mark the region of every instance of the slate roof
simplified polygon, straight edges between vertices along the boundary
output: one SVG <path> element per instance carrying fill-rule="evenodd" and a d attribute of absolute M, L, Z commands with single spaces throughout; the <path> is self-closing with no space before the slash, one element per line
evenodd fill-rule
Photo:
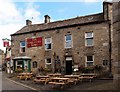
<path fill-rule="evenodd" d="M 78 17 L 65 20 L 52 22 L 48 23 L 37 24 L 33 24 L 31 25 L 25 26 L 21 29 L 16 32 L 17 33 L 11 34 L 11 36 L 23 34 L 34 32 L 39 31 L 39 32 L 42 31 L 46 31 L 51 29 L 55 29 L 59 28 L 72 26 L 86 24 L 99 22 L 97 23 L 102 22 L 104 21 L 103 14 L 104 13 L 97 13 L 99 14 L 95 14 L 84 16 Z"/>

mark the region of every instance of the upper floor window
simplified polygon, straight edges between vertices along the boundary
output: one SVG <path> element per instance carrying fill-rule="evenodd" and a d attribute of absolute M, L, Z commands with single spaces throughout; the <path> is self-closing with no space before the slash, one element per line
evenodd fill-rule
<path fill-rule="evenodd" d="M 21 41 L 20 44 L 20 51 L 21 53 L 25 52 L 25 49 L 26 45 L 25 41 Z"/>
<path fill-rule="evenodd" d="M 52 38 L 45 38 L 45 50 L 50 50 L 52 45 L 51 46 L 52 42 Z"/>
<path fill-rule="evenodd" d="M 94 56 L 92 55 L 90 56 L 86 56 L 86 66 L 93 66 L 94 64 Z"/>
<path fill-rule="evenodd" d="M 69 35 L 66 35 L 65 38 L 65 48 L 71 48 L 72 46 L 72 37 L 69 33 Z"/>
<path fill-rule="evenodd" d="M 93 46 L 93 32 L 88 32 L 86 33 L 85 34 L 85 46 Z"/>

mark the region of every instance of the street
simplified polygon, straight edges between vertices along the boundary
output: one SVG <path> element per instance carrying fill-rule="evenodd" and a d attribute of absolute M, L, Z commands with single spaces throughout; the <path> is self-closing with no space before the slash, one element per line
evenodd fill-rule
<path fill-rule="evenodd" d="M 13 92 L 14 90 L 14 92 L 19 91 L 17 92 L 21 91 L 20 92 L 24 90 L 26 92 L 30 91 L 28 92 L 34 92 L 32 88 L 25 87 L 25 86 L 20 84 L 20 83 L 15 82 L 7 78 L 7 76 L 3 75 L 5 74 L 0 72 L 0 81 L 2 85 L 1 88 L 2 88 L 2 92 L 7 92 L 7 91 L 11 92 L 9 91 Z"/>

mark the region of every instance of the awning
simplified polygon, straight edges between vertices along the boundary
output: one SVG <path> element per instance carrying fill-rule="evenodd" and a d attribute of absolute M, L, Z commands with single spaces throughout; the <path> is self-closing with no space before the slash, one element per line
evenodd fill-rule
<path fill-rule="evenodd" d="M 24 59 L 31 60 L 31 57 L 23 56 L 19 57 L 12 58 L 14 59 L 12 60 L 17 60 Z"/>

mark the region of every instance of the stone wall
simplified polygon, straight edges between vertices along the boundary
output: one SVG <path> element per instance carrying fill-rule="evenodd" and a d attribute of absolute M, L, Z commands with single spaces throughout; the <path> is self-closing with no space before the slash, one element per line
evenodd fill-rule
<path fill-rule="evenodd" d="M 117 91 L 120 87 L 120 16 L 119 18 L 120 14 L 120 2 L 114 2 L 114 0 L 113 1 L 113 37 L 112 52 L 113 63 L 114 75 L 114 81 Z"/>
<path fill-rule="evenodd" d="M 70 49 L 72 54 L 73 60 L 73 64 L 76 64 L 85 65 L 85 56 L 88 55 L 94 55 L 94 64 L 103 64 L 103 60 L 108 60 L 109 62 L 109 24 L 105 22 L 101 22 L 103 23 L 98 23 L 86 25 L 80 25 L 72 27 L 66 28 L 57 29 L 53 30 L 38 32 L 36 32 L 36 36 L 34 36 L 34 33 L 23 34 L 21 35 L 12 36 L 12 58 L 19 56 L 24 56 L 24 55 L 28 56 L 32 58 L 32 61 L 37 61 L 39 65 L 38 66 L 42 65 L 44 68 L 45 64 L 45 58 L 47 57 L 51 57 L 52 59 L 52 63 L 54 60 L 53 56 L 55 52 L 57 56 L 59 56 L 61 62 L 64 62 L 65 60 L 65 50 L 66 52 L 65 45 L 65 35 L 67 34 L 71 34 L 72 36 L 72 48 Z M 42 37 L 43 39 L 42 38 L 43 43 L 41 47 L 38 47 L 26 48 L 26 53 L 23 53 L 21 54 L 19 49 L 20 41 L 23 41 L 27 39 L 27 38 L 31 38 L 34 37 Z M 93 32 L 94 36 L 94 46 L 90 47 L 86 47 L 85 44 L 85 32 Z M 47 37 L 52 37 L 52 50 L 48 51 L 45 51 L 45 38 Z"/>

